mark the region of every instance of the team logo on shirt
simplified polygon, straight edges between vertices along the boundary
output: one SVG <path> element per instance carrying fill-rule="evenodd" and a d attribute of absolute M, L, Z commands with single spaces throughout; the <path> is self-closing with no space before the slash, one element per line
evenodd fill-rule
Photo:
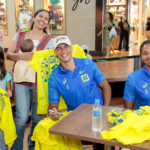
<path fill-rule="evenodd" d="M 146 94 L 148 94 L 148 90 L 146 88 L 145 93 Z"/>
<path fill-rule="evenodd" d="M 79 75 L 80 74 L 84 73 L 84 71 L 79 71 Z"/>
<path fill-rule="evenodd" d="M 146 82 L 143 86 L 143 88 L 146 88 L 148 84 Z"/>
<path fill-rule="evenodd" d="M 70 90 L 68 89 L 70 89 L 68 85 L 65 85 L 67 81 L 66 78 L 64 78 L 63 83 L 66 87 L 66 89 Z"/>
<path fill-rule="evenodd" d="M 66 84 L 66 78 L 64 78 L 63 83 L 64 84 Z"/>
<path fill-rule="evenodd" d="M 81 78 L 83 82 L 86 82 L 90 80 L 88 74 L 84 74 L 80 76 L 82 77 Z"/>

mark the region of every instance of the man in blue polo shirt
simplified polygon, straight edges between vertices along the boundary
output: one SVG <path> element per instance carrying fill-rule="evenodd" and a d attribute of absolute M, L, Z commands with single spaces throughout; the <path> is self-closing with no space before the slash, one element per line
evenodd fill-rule
<path fill-rule="evenodd" d="M 93 104 L 95 103 L 95 99 L 100 99 L 101 106 L 102 105 L 108 105 L 110 104 L 111 96 L 111 89 L 108 83 L 105 79 L 105 78 L 97 66 L 92 60 L 88 59 L 81 59 L 73 58 L 72 55 L 72 47 L 70 39 L 66 36 L 58 36 L 58 37 L 54 39 L 54 45 L 55 53 L 58 57 L 60 61 L 60 63 L 59 67 L 55 69 L 49 79 L 48 87 L 49 97 L 49 101 L 50 105 L 49 108 L 56 112 L 54 113 L 49 113 L 50 118 L 56 121 L 59 117 L 58 106 L 60 95 L 61 94 L 65 101 L 66 102 L 68 111 L 73 110 L 83 103 Z M 100 149 L 104 149 L 104 146 L 99 144 L 94 144 L 94 150 Z M 100 88 L 102 92 L 102 95 L 99 89 Z"/>
<path fill-rule="evenodd" d="M 144 67 L 130 74 L 127 79 L 124 92 L 125 106 L 127 108 L 128 108 L 132 109 L 134 105 L 135 100 L 136 102 L 136 109 L 139 109 L 141 105 L 142 106 L 148 105 L 149 107 L 150 105 L 150 40 L 148 40 L 143 42 L 140 48 L 140 53 L 142 61 L 145 64 Z"/>
<path fill-rule="evenodd" d="M 60 63 L 59 67 L 55 69 L 49 79 L 48 88 L 49 93 L 49 97 L 50 109 L 57 110 L 59 101 L 60 94 L 61 94 L 65 101 L 67 105 L 68 111 L 73 110 L 83 103 L 94 104 L 95 100 L 96 99 L 100 99 L 101 106 L 102 105 L 108 105 L 110 104 L 111 96 L 111 89 L 105 78 L 97 66 L 92 60 L 88 59 L 81 59 L 73 58 L 72 55 L 72 48 L 70 39 L 66 36 L 58 36 L 58 37 L 54 39 L 54 45 L 55 53 L 58 57 L 60 61 Z M 100 88 L 102 92 L 102 96 L 99 89 Z"/>

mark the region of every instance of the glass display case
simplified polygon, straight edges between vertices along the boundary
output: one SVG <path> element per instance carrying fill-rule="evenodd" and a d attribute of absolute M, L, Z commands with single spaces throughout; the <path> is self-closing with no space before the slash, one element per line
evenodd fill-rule
<path fill-rule="evenodd" d="M 24 29 L 26 28 L 28 23 L 31 18 L 32 14 L 33 16 L 34 10 L 34 1 L 32 0 L 15 0 L 16 12 L 16 31 L 18 31 L 18 29 Z"/>
<path fill-rule="evenodd" d="M 6 9 L 6 1 L 4 0 L 0 0 L 0 28 L 3 29 L 4 33 L 4 35 L 7 35 L 8 33 L 8 27 L 7 22 Z"/>
<path fill-rule="evenodd" d="M 65 10 L 64 5 L 64 0 L 45 0 L 44 3 L 44 5 L 45 9 L 49 11 L 50 13 L 51 19 L 49 25 L 50 33 L 53 34 L 65 34 L 65 13 L 64 8 Z"/>

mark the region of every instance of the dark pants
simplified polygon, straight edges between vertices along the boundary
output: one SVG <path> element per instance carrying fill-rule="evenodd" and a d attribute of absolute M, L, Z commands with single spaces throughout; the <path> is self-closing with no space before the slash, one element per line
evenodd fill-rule
<path fill-rule="evenodd" d="M 122 47 L 122 44 L 124 36 L 124 32 L 121 32 L 120 35 L 119 48 L 120 51 Z"/>
<path fill-rule="evenodd" d="M 125 50 L 127 50 L 128 52 L 129 48 L 129 31 L 124 31 L 124 36 L 126 44 L 125 45 Z"/>

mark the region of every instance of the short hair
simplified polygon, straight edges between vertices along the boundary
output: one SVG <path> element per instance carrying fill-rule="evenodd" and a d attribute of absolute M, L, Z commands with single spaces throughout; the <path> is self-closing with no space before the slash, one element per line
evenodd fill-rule
<path fill-rule="evenodd" d="M 140 47 L 140 55 L 141 55 L 143 47 L 148 44 L 150 44 L 150 40 L 147 40 L 143 42 Z"/>
<path fill-rule="evenodd" d="M 32 40 L 30 39 L 27 39 L 23 40 L 20 44 L 20 50 L 23 52 L 31 52 L 34 48 L 34 44 Z"/>

